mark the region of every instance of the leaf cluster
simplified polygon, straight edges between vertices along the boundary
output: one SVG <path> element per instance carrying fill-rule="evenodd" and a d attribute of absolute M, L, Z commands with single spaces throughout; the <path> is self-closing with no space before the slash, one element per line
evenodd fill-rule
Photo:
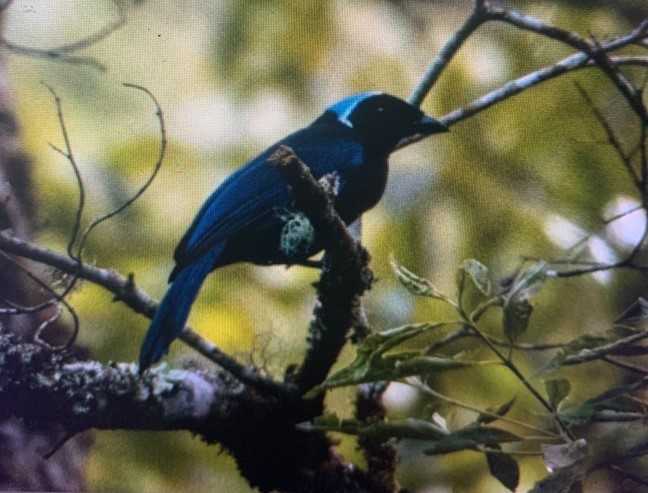
<path fill-rule="evenodd" d="M 481 410 L 444 395 L 429 386 L 430 377 L 459 369 L 470 371 L 486 364 L 503 366 L 511 372 L 527 392 L 543 407 L 546 421 L 539 447 L 532 445 L 533 453 L 543 456 L 546 464 L 554 474 L 545 484 L 579 482 L 596 461 L 596 445 L 578 437 L 576 429 L 596 422 L 619 423 L 640 421 L 646 418 L 648 406 L 640 397 L 648 378 L 611 388 L 595 396 L 583 399 L 574 394 L 571 379 L 561 374 L 563 368 L 619 357 L 633 357 L 647 354 L 648 349 L 640 343 L 648 334 L 648 329 L 641 327 L 646 317 L 646 302 L 642 299 L 610 329 L 600 334 L 586 334 L 561 344 L 543 346 L 520 342 L 532 321 L 534 299 L 549 279 L 547 262 L 542 261 L 530 263 L 505 280 L 495 283 L 488 268 L 477 260 L 468 259 L 457 270 L 455 295 L 448 295 L 436 288 L 431 281 L 416 274 L 392 260 L 395 276 L 411 295 L 450 305 L 458 317 L 454 320 L 420 322 L 373 333 L 358 345 L 355 359 L 351 363 L 329 376 L 325 382 L 311 391 L 311 396 L 329 389 L 371 382 L 397 382 L 409 384 L 438 401 L 469 410 L 477 415 L 471 424 L 452 429 L 438 411 L 426 418 L 389 418 L 364 421 L 328 415 L 313 422 L 314 428 L 354 435 L 387 439 L 425 441 L 423 452 L 427 455 L 445 455 L 460 451 L 483 452 L 491 475 L 512 491 L 517 487 L 520 475 L 516 454 L 532 452 L 528 449 L 532 440 L 528 433 L 538 431 L 535 424 L 520 422 L 507 416 L 518 406 L 516 397 L 495 408 Z M 549 349 L 555 354 L 530 376 L 523 371 L 515 355 Z M 452 344 L 460 338 L 476 347 L 485 347 L 496 357 L 495 361 L 484 359 L 469 361 L 464 357 L 465 348 L 458 352 L 452 350 Z M 485 312 L 499 310 L 499 333 L 483 330 L 481 319 Z M 577 456 L 556 465 L 556 455 L 578 449 Z M 539 377 L 544 379 L 543 389 L 537 389 L 533 381 Z M 506 428 L 492 426 L 499 420 Z"/>

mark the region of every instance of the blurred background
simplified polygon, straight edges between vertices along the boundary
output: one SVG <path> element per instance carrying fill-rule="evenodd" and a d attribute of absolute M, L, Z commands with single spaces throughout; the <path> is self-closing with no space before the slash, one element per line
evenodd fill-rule
<path fill-rule="evenodd" d="M 125 3 L 127 23 L 103 41 L 81 52 L 104 64 L 107 71 L 8 54 L 8 69 L 25 147 L 32 161 L 37 201 L 37 242 L 63 252 L 74 222 L 79 193 L 70 165 L 48 145 L 63 146 L 54 103 L 42 80 L 61 96 L 66 125 L 87 191 L 84 224 L 122 203 L 143 185 L 156 161 L 160 140 L 154 107 L 144 94 L 121 86 L 122 81 L 145 86 L 159 99 L 167 125 L 168 152 L 158 178 L 136 205 L 93 232 L 85 251 L 85 260 L 134 275 L 136 283 L 158 300 L 164 294 L 174 247 L 204 199 L 230 172 L 282 136 L 312 121 L 328 105 L 356 91 L 381 90 L 406 98 L 443 44 L 471 12 L 471 1 L 391 1 L 147 0 Z M 625 104 L 605 78 L 593 70 L 583 70 L 539 86 L 454 126 L 452 130 L 392 155 L 389 188 L 380 205 L 364 216 L 364 241 L 370 252 L 377 281 L 364 300 L 369 320 L 376 331 L 414 321 L 453 320 L 452 312 L 439 303 L 411 298 L 395 279 L 389 264 L 390 255 L 446 293 L 454 293 L 455 271 L 465 258 L 475 258 L 489 267 L 497 280 L 512 274 L 525 258 L 561 258 L 568 248 L 588 233 L 596 234 L 585 245 L 593 259 L 610 261 L 629 251 L 643 228 L 640 212 L 605 230 L 601 220 L 640 204 L 631 183 L 573 82 L 582 84 L 630 146 L 636 141 Z M 191 314 L 190 325 L 223 349 L 280 377 L 286 365 L 300 361 L 314 299 L 311 285 L 318 273 L 309 269 L 238 265 L 219 270 L 209 278 Z M 90 491 L 158 492 L 251 491 L 229 457 L 186 433 L 143 433 L 97 431 L 87 465 L 87 486 Z M 422 105 L 426 113 L 440 117 L 520 75 L 551 64 L 572 53 L 561 44 L 500 24 L 488 24 L 467 42 Z M 608 272 L 592 276 L 550 281 L 536 299 L 534 317 L 524 340 L 535 342 L 561 341 L 608 327 L 615 316 L 646 290 L 644 276 L 633 272 Z M 5 38 L 17 44 L 49 49 L 94 33 L 117 18 L 115 3 L 101 0 L 15 0 L 5 13 Z M 135 361 L 148 321 L 86 282 L 70 298 L 82 321 L 79 341 L 100 361 Z M 418 492 L 502 491 L 503 487 L 489 476 L 483 457 L 469 452 L 438 458 L 423 456 L 419 444 L 400 443 L 403 464 L 398 475 L 402 485 Z M 509 4 L 554 25 L 603 39 L 630 31 L 648 14 L 644 1 L 546 1 Z M 436 380 L 435 389 L 478 406 L 499 405 L 517 394 L 524 410 L 514 417 L 532 422 L 540 412 L 507 371 L 492 369 L 454 372 Z M 430 416 L 431 411 L 440 411 L 453 425 L 465 419 L 459 411 L 430 402 L 406 388 L 393 387 L 386 396 L 393 416 Z M 565 373 L 574 381 L 587 378 L 587 385 L 571 385 L 576 402 L 607 388 L 618 375 L 606 367 L 593 365 Z M 165 361 L 170 365 L 210 365 L 177 341 Z M 538 459 L 524 459 L 521 492 L 546 473 Z M 348 415 L 353 392 L 339 389 L 329 396 L 330 409 Z M 341 437 L 343 453 L 360 461 L 352 439 Z M 519 364 L 532 373 L 538 359 Z M 347 363 L 354 353 L 351 347 L 342 356 Z"/>

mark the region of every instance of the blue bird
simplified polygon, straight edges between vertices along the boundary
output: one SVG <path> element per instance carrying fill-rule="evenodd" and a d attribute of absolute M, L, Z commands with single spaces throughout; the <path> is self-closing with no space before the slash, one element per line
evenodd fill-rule
<path fill-rule="evenodd" d="M 347 226 L 357 220 L 361 214 L 376 205 L 385 190 L 388 172 L 388 157 L 399 145 L 413 139 L 449 130 L 442 123 L 426 115 L 419 109 L 398 98 L 384 93 L 366 92 L 348 97 L 331 106 L 310 125 L 285 137 L 234 172 L 215 190 L 202 206 L 175 251 L 174 258 L 176 264 L 169 277 L 171 285 L 157 309 L 142 345 L 140 355 L 140 373 L 168 352 L 169 345 L 182 331 L 193 303 L 207 275 L 216 268 L 239 262 L 249 262 L 262 265 L 302 263 L 322 249 L 321 245 L 306 218 L 295 208 L 290 190 L 275 168 L 268 163 L 268 158 L 279 144 L 289 146 L 302 161 L 307 164 L 317 180 L 328 174 L 336 177 L 335 209 Z"/>

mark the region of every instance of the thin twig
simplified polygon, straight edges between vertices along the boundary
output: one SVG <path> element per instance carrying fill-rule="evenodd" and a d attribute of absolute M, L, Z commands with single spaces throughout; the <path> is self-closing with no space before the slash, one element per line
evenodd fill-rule
<path fill-rule="evenodd" d="M 434 84 L 445 68 L 459 49 L 472 33 L 479 28 L 480 25 L 488 19 L 484 14 L 485 0 L 476 0 L 474 6 L 472 13 L 460 28 L 451 36 L 424 75 L 421 81 L 408 98 L 409 103 L 416 106 L 420 106 Z"/>
<path fill-rule="evenodd" d="M 582 245 L 590 240 L 594 236 L 614 222 L 638 211 L 644 209 L 643 205 L 639 205 L 608 218 L 601 221 L 601 225 L 594 231 L 597 231 L 584 236 L 568 248 L 567 251 L 577 251 Z M 568 260 L 554 260 L 550 262 L 554 264 L 559 263 L 572 263 Z M 574 260 L 581 254 L 576 254 Z M 591 262 L 592 264 L 596 264 L 596 262 Z"/>
<path fill-rule="evenodd" d="M 77 338 L 80 326 L 80 320 L 75 310 L 67 301 L 64 296 L 58 293 L 47 283 L 41 279 L 19 262 L 16 262 L 11 256 L 4 252 L 0 252 L 0 254 L 21 271 L 42 289 L 52 295 L 54 299 L 42 304 L 51 306 L 55 303 L 62 303 L 72 318 L 73 323 L 72 328 L 72 333 L 64 345 L 58 346 L 53 346 L 43 340 L 41 337 L 42 332 L 52 323 L 60 317 L 60 308 L 58 314 L 48 318 L 39 325 L 35 332 L 33 337 L 34 341 L 53 350 L 65 350 L 70 348 Z"/>
<path fill-rule="evenodd" d="M 585 268 L 572 270 L 552 271 L 550 275 L 554 277 L 571 277 L 603 271 L 626 268 L 636 270 L 648 270 L 648 265 L 638 264 L 634 262 L 642 247 L 648 236 L 648 217 L 644 217 L 644 230 L 641 237 L 627 257 L 611 264 L 604 264 L 600 262 L 589 260 L 578 260 L 578 257 L 583 253 L 576 250 L 598 233 L 595 232 L 585 235 L 568 248 L 567 251 L 577 251 L 573 258 L 563 259 L 553 259 L 548 262 L 553 266 L 563 265 L 574 266 L 581 266 Z M 648 216 L 648 211 L 646 211 L 644 205 L 639 205 L 628 210 L 603 220 L 599 230 L 608 226 L 614 222 L 640 210 L 644 210 L 644 216 Z M 523 259 L 534 261 L 545 260 L 535 257 L 528 256 Z"/>
<path fill-rule="evenodd" d="M 647 197 L 646 197 L 648 182 L 648 148 L 647 144 L 648 136 L 647 138 L 648 129 L 648 125 L 642 125 L 640 132 L 639 146 L 640 152 L 640 161 L 642 182 L 644 186 L 643 193 L 644 202 L 646 202 Z"/>
<path fill-rule="evenodd" d="M 546 24 L 538 19 L 513 10 L 503 9 L 488 3 L 487 13 L 490 19 L 502 21 L 521 29 L 539 34 L 546 37 L 560 41 L 583 52 L 589 58 L 593 59 L 597 65 L 612 81 L 639 117 L 644 125 L 648 124 L 648 116 L 640 94 L 611 61 L 607 54 L 608 49 L 602 44 L 582 37 L 573 32 Z M 643 40 L 648 35 L 648 20 L 644 20 L 635 30 Z"/>
<path fill-rule="evenodd" d="M 545 24 L 539 20 L 514 11 L 501 9 L 484 0 L 475 0 L 472 13 L 462 26 L 448 41 L 423 76 L 421 81 L 407 99 L 410 103 L 419 106 L 425 98 L 442 72 L 469 36 L 485 22 L 495 20 L 504 21 L 517 27 L 561 40 L 582 51 L 564 59 L 556 64 L 539 70 L 510 82 L 498 89 L 474 101 L 467 106 L 453 111 L 439 119 L 448 127 L 481 111 L 500 101 L 511 97 L 544 81 L 584 67 L 598 66 L 610 77 L 635 109 L 640 116 L 645 114 L 645 108 L 641 100 L 640 93 L 625 80 L 616 67 L 623 64 L 648 65 L 648 57 L 609 57 L 607 53 L 628 45 L 642 41 L 648 36 L 648 19 L 630 33 L 610 41 L 599 43 L 591 42 L 573 33 Z"/>
<path fill-rule="evenodd" d="M 545 67 L 509 82 L 461 108 L 452 111 L 438 119 L 448 127 L 460 121 L 468 118 L 504 100 L 512 97 L 539 84 L 551 79 L 582 68 L 590 68 L 596 66 L 582 53 L 578 53 L 568 57 L 553 65 Z M 636 35 L 631 34 L 602 45 L 605 49 L 613 50 L 630 44 L 636 40 Z"/>
<path fill-rule="evenodd" d="M 42 456 L 43 459 L 47 460 L 50 458 L 59 450 L 71 439 L 78 433 L 75 429 L 74 431 L 67 431 L 62 438 L 61 438 L 46 452 Z"/>
<path fill-rule="evenodd" d="M 489 340 L 495 345 L 501 347 L 517 349 L 525 351 L 549 351 L 564 348 L 568 343 L 524 343 L 505 341 L 488 336 Z M 432 354 L 455 341 L 465 338 L 474 338 L 479 337 L 463 322 L 459 322 L 465 324 L 459 329 L 447 335 L 440 340 L 432 344 L 425 350 L 425 354 Z"/>
<path fill-rule="evenodd" d="M 565 262 L 575 266 L 585 265 L 585 267 L 578 269 L 559 271 L 555 270 L 549 273 L 550 276 L 558 278 L 564 278 L 575 277 L 600 272 L 619 269 L 629 269 L 637 271 L 648 271 L 648 265 L 637 264 L 627 259 L 624 259 L 614 263 L 607 264 L 592 262 Z"/>
<path fill-rule="evenodd" d="M 66 345 L 68 348 L 78 333 L 79 322 L 77 316 L 65 300 L 66 296 L 74 289 L 80 274 L 84 246 L 91 232 L 103 222 L 116 216 L 130 206 L 146 191 L 153 181 L 161 167 L 166 152 L 167 140 L 164 116 L 160 104 L 152 93 L 144 87 L 124 82 L 124 86 L 142 91 L 150 97 L 155 106 L 160 129 L 160 148 L 158 157 L 151 174 L 144 184 L 135 194 L 114 210 L 93 220 L 83 233 L 74 253 L 74 245 L 79 235 L 86 198 L 84 183 L 79 167 L 76 161 L 64 118 L 61 99 L 51 85 L 42 82 L 53 96 L 56 106 L 59 125 L 64 142 L 64 150 L 50 144 L 52 148 L 65 157 L 72 167 L 77 183 L 79 194 L 73 229 L 67 245 L 68 256 L 77 262 L 79 266 L 76 273 L 71 278 L 63 292 L 57 295 L 57 299 L 65 303 L 66 307 L 71 310 L 75 322 L 73 331 L 74 335 Z M 41 331 L 45 327 L 39 327 Z"/>
<path fill-rule="evenodd" d="M 129 83 L 123 83 L 124 87 L 133 88 L 142 91 L 152 100 L 156 108 L 156 114 L 159 123 L 160 141 L 160 147 L 157 160 L 149 177 L 136 193 L 115 209 L 93 220 L 83 233 L 77 249 L 77 258 L 81 259 L 83 247 L 90 233 L 95 228 L 103 222 L 112 218 L 119 214 L 132 205 L 150 186 L 157 175 L 162 165 L 166 152 L 168 142 L 167 137 L 164 116 L 163 112 L 159 103 L 155 96 L 146 88 L 141 86 Z"/>
<path fill-rule="evenodd" d="M 567 425 L 555 412 L 555 411 L 544 397 L 527 379 L 517 366 L 513 363 L 511 359 L 504 355 L 492 341 L 477 327 L 475 323 L 468 315 L 461 313 L 465 318 L 467 323 L 471 329 L 515 376 L 522 384 L 550 414 L 558 425 L 559 428 L 566 438 L 573 440 L 574 436 Z"/>
<path fill-rule="evenodd" d="M 634 262 L 634 260 L 639 254 L 643 245 L 648 237 L 648 212 L 644 205 L 643 211 L 644 215 L 643 230 L 641 236 L 630 253 L 627 257 L 627 262 Z"/>
<path fill-rule="evenodd" d="M 81 39 L 73 42 L 64 44 L 54 48 L 44 49 L 29 47 L 17 44 L 0 37 L 0 45 L 15 54 L 19 55 L 52 60 L 75 65 L 84 65 L 102 71 L 106 70 L 105 66 L 92 57 L 72 55 L 73 53 L 92 46 L 100 42 L 125 25 L 126 21 L 125 7 L 114 1 L 118 14 L 117 19 L 100 30 Z M 5 0 L 0 5 L 0 11 L 5 9 L 13 2 L 10 0 Z"/>
<path fill-rule="evenodd" d="M 2 299 L 0 303 L 8 305 L 8 308 L 0 308 L 0 315 L 11 315 L 32 314 L 40 312 L 53 306 L 57 303 L 57 299 L 51 299 L 45 302 L 32 306 L 22 306 L 8 299 Z M 13 260 L 10 256 L 6 255 L 4 252 L 0 252 L 5 258 Z"/>
<path fill-rule="evenodd" d="M 584 88 L 579 82 L 575 82 L 576 87 L 582 97 L 607 135 L 608 141 L 616 151 L 636 187 L 640 192 L 643 190 L 642 181 L 637 174 L 630 158 L 624 151 L 622 146 L 615 133 L 600 110 L 596 105 L 590 96 Z"/>
<path fill-rule="evenodd" d="M 606 362 L 612 365 L 622 369 L 643 375 L 648 375 L 648 368 L 638 365 L 632 364 L 614 357 L 607 355 L 601 357 L 601 360 Z"/>
<path fill-rule="evenodd" d="M 419 378 L 411 377 L 401 381 L 401 383 L 408 385 L 426 394 L 455 406 L 474 412 L 478 414 L 528 429 L 542 434 L 547 437 L 555 439 L 561 439 L 560 435 L 524 422 L 486 410 L 480 409 L 474 406 L 445 395 L 433 389 L 424 383 Z"/>
<path fill-rule="evenodd" d="M 50 147 L 67 159 L 73 170 L 79 192 L 78 201 L 73 228 L 67 246 L 67 253 L 72 259 L 81 260 L 78 256 L 74 254 L 73 247 L 79 234 L 83 212 L 85 204 L 85 190 L 83 180 L 73 152 L 62 109 L 62 104 L 61 99 L 53 87 L 44 82 L 40 82 L 48 89 L 55 102 L 59 126 L 64 141 L 65 151 L 50 143 Z"/>
<path fill-rule="evenodd" d="M 63 55 L 51 50 L 45 50 L 20 46 L 6 40 L 0 39 L 0 45 L 13 53 L 17 55 L 48 59 L 73 65 L 87 66 L 102 72 L 106 72 L 106 68 L 102 63 L 98 62 L 95 58 L 86 56 Z"/>

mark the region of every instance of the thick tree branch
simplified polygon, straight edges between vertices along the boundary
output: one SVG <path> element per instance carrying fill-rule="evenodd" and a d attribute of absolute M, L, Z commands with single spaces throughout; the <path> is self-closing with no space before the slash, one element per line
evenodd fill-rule
<path fill-rule="evenodd" d="M 110 429 L 188 429 L 199 432 L 206 418 L 225 419 L 224 413 L 234 400 L 241 398 L 242 386 L 235 381 L 218 374 L 209 376 L 177 370 L 166 373 L 158 372 L 149 378 L 139 379 L 136 364 L 114 364 L 106 366 L 94 361 L 79 361 L 65 352 L 53 352 L 39 345 L 21 342 L 12 334 L 0 331 L 0 352 L 4 364 L 0 366 L 0 412 L 5 418 L 11 415 L 19 416 L 36 426 L 51 422 L 60 422 L 71 432 L 78 432 L 89 428 Z"/>
<path fill-rule="evenodd" d="M 299 493 L 331 491 L 343 493 L 382 493 L 365 474 L 344 462 L 332 449 L 332 445 L 323 432 L 299 429 L 295 424 L 305 420 L 308 412 L 297 400 L 288 400 L 262 396 L 224 372 L 206 373 L 185 370 L 153 371 L 141 378 L 134 363 L 103 364 L 93 361 L 80 361 L 65 352 L 53 352 L 39 345 L 20 342 L 15 335 L 0 331 L 0 417 L 19 416 L 34 429 L 46 428 L 54 423 L 63 425 L 65 438 L 89 428 L 112 430 L 187 430 L 199 436 L 208 443 L 219 443 L 231 452 L 245 477 L 262 491 L 278 490 Z"/>
<path fill-rule="evenodd" d="M 281 145 L 269 159 L 290 186 L 298 209 L 306 215 L 319 237 L 323 239 L 323 246 L 326 253 L 321 277 L 317 284 L 318 303 L 314 310 L 314 318 L 311 323 L 309 346 L 306 356 L 300 368 L 290 380 L 297 385 L 302 393 L 307 391 L 324 380 L 337 358 L 345 342 L 349 329 L 364 326 L 360 305 L 361 296 L 371 285 L 372 274 L 368 267 L 369 254 L 350 234 L 332 205 L 330 193 L 314 179 L 305 163 L 301 162 L 291 149 Z"/>
<path fill-rule="evenodd" d="M 390 440 L 383 437 L 362 435 L 358 437 L 358 446 L 362 451 L 367 464 L 368 475 L 378 484 L 383 486 L 385 493 L 397 491 L 397 484 L 395 476 L 398 459 L 396 451 Z M 358 386 L 356 394 L 356 409 L 355 418 L 362 422 L 370 422 L 387 419 L 387 410 L 382 402 L 382 397 L 389 384 L 385 382 L 377 382 L 379 383 L 362 384 Z"/>

